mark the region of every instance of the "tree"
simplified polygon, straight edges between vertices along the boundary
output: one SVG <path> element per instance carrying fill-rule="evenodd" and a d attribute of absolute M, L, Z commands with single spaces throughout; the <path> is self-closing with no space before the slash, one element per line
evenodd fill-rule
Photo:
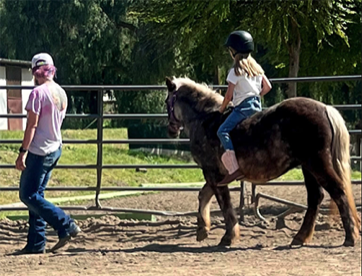
<path fill-rule="evenodd" d="M 185 73 L 199 81 L 212 81 L 217 85 L 220 78 L 219 73 L 219 69 L 230 62 L 222 42 L 226 39 L 225 35 L 231 28 L 231 23 L 227 17 L 230 15 L 229 9 L 233 2 L 231 1 L 220 1 L 216 0 L 204 1 L 181 0 L 165 1 L 160 6 L 160 2 L 156 0 L 149 1 L 137 1 L 131 8 L 132 12 L 143 22 L 148 33 L 152 33 L 156 48 L 165 44 L 169 46 L 163 54 L 169 53 L 173 53 L 176 61 L 174 71 L 180 74 Z"/>
<path fill-rule="evenodd" d="M 59 66 L 59 72 L 68 72 L 60 76 L 63 83 L 82 84 L 101 83 L 112 81 L 115 75 L 119 78 L 126 78 L 124 72 L 128 64 L 133 41 L 129 38 L 128 33 L 133 32 L 135 27 L 130 23 L 124 23 L 127 2 L 122 1 L 100 0 L 79 1 L 75 0 L 61 1 L 40 0 L 38 1 L 2 0 L 4 7 L 0 28 L 2 36 L 1 49 L 6 53 L 8 58 L 30 59 L 33 54 L 39 51 L 50 51 L 54 58 L 62 62 Z"/>
<path fill-rule="evenodd" d="M 173 0 L 165 1 L 161 7 L 158 0 L 140 1 L 134 8 L 145 22 L 153 22 L 159 30 L 158 40 L 161 45 L 167 38 L 176 36 L 179 40 L 170 51 L 178 49 L 182 57 L 193 64 L 193 70 L 200 68 L 205 72 L 218 72 L 218 67 L 226 68 L 228 63 L 223 54 L 222 43 L 231 31 L 237 29 L 242 29 L 251 31 L 257 43 L 268 49 L 267 59 L 278 68 L 287 67 L 289 77 L 297 77 L 300 69 L 300 56 L 303 51 L 309 51 L 304 45 L 321 49 L 331 36 L 337 37 L 341 41 L 348 45 L 348 38 L 345 31 L 350 24 L 349 15 L 355 13 L 354 9 L 361 0 L 324 0 L 286 1 L 282 0 L 268 1 L 263 0 L 251 1 L 220 1 L 216 0 L 206 1 L 185 1 Z M 297 96 L 296 83 L 289 83 L 286 92 L 289 97 Z M 312 42 L 307 41 L 312 38 Z"/>
<path fill-rule="evenodd" d="M 84 1 L 74 0 L 58 1 L 42 0 L 36 1 L 0 0 L 0 55 L 4 57 L 29 60 L 34 53 L 41 51 L 49 51 L 53 56 L 58 69 L 58 81 L 62 84 L 138 84 L 163 83 L 165 76 L 180 75 L 184 74 L 200 82 L 217 84 L 225 82 L 227 71 L 231 66 L 232 61 L 223 44 L 230 32 L 236 29 L 244 29 L 251 32 L 255 40 L 256 50 L 253 54 L 263 67 L 269 77 L 355 74 L 361 72 L 361 0 L 279 1 L 247 0 L 243 1 L 227 0 L 223 1 L 215 0 L 204 1 L 182 0 L 129 0 L 125 1 L 103 0 L 92 0 Z M 119 112 L 162 112 L 164 93 L 146 92 L 138 92 L 116 93 Z M 359 94 L 354 83 L 345 85 L 316 83 L 311 85 L 304 84 L 298 85 L 298 95 L 305 95 L 328 102 L 346 101 L 351 94 L 355 100 Z M 89 91 L 89 93 L 79 92 L 68 93 L 70 99 L 69 112 L 95 113 L 96 91 Z M 290 96 L 296 95 L 289 86 L 273 84 L 277 93 L 270 93 L 266 99 L 269 105 L 279 101 L 284 97 L 283 91 L 284 87 Z M 340 94 L 341 86 L 345 92 Z"/>
<path fill-rule="evenodd" d="M 49 52 L 53 57 L 58 70 L 57 75 L 60 84 L 116 84 L 129 82 L 130 77 L 128 73 L 131 62 L 131 54 L 135 40 L 133 35 L 137 27 L 126 18 L 127 8 L 129 1 L 97 0 L 80 1 L 76 0 L 59 1 L 41 0 L 37 1 L 1 0 L 0 37 L 1 35 L 0 53 L 8 58 L 29 60 L 35 53 L 43 51 Z M 68 92 L 69 100 L 68 112 L 96 113 L 96 91 L 78 92 Z"/>
<path fill-rule="evenodd" d="M 268 55 L 273 55 L 274 60 L 284 60 L 283 57 L 287 53 L 289 60 L 289 77 L 297 77 L 299 72 L 301 52 L 309 49 L 302 44 L 306 43 L 313 47 L 315 45 L 320 49 L 324 44 L 329 43 L 330 36 L 343 41 L 348 46 L 348 38 L 345 31 L 349 26 L 351 22 L 348 18 L 349 15 L 355 13 L 354 9 L 359 1 L 345 0 L 326 0 L 286 1 L 278 0 L 280 1 L 258 1 L 255 11 L 252 15 L 242 22 L 248 25 L 253 32 L 258 36 L 266 47 L 271 50 Z M 297 96 L 296 83 L 289 83 L 286 93 L 289 97 Z M 312 43 L 309 39 L 313 38 Z"/>

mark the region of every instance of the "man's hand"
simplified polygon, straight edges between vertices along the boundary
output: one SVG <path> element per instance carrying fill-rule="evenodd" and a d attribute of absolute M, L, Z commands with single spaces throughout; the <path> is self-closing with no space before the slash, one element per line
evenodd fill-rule
<path fill-rule="evenodd" d="M 223 114 L 225 110 L 226 109 L 222 107 L 224 106 L 220 107 L 219 111 L 222 115 Z"/>
<path fill-rule="evenodd" d="M 26 154 L 24 153 L 19 153 L 18 157 L 15 164 L 16 164 L 16 169 L 22 171 L 26 168 L 25 162 L 26 156 Z"/>

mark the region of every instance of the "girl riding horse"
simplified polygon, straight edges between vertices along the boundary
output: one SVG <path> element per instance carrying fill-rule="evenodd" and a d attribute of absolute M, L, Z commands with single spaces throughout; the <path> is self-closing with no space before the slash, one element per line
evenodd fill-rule
<path fill-rule="evenodd" d="M 258 113 L 246 119 L 230 132 L 230 136 L 233 141 L 239 168 L 243 177 L 247 181 L 257 183 L 265 183 L 282 175 L 291 169 L 301 165 L 307 190 L 308 208 L 301 228 L 292 241 L 292 245 L 301 245 L 311 240 L 318 211 L 323 198 L 323 189 L 328 192 L 337 205 L 341 216 L 346 235 L 344 245 L 354 246 L 359 236 L 360 219 L 357 213 L 351 187 L 350 172 L 349 134 L 342 117 L 336 109 L 314 100 L 306 98 L 291 98 Z M 190 148 L 192 156 L 203 172 L 206 183 L 199 194 L 199 210 L 197 236 L 197 240 L 201 241 L 207 237 L 210 230 L 210 206 L 212 195 L 216 197 L 224 216 L 226 227 L 226 232 L 221 241 L 220 245 L 229 245 L 239 237 L 239 228 L 238 221 L 231 203 L 228 186 L 218 186 L 219 182 L 229 173 L 221 161 L 221 157 L 224 151 L 215 132 L 228 116 L 218 113 L 223 101 L 223 97 L 205 86 L 186 78 L 166 79 L 168 91 L 167 105 L 169 118 L 168 133 L 170 137 L 174 138 L 178 136 L 182 127 L 190 139 Z"/>
<path fill-rule="evenodd" d="M 234 62 L 234 67 L 229 72 L 227 77 L 228 87 L 225 97 L 219 110 L 222 114 L 231 100 L 232 100 L 234 107 L 232 112 L 218 129 L 217 134 L 225 150 L 221 158 L 222 162 L 229 173 L 219 184 L 221 185 L 230 183 L 242 176 L 236 157 L 233 144 L 230 138 L 230 131 L 241 122 L 255 113 L 262 111 L 260 97 L 268 93 L 271 89 L 271 85 L 262 68 L 250 54 L 254 49 L 253 37 L 247 31 L 235 31 L 230 34 L 225 44 L 228 48 L 230 54 Z"/>

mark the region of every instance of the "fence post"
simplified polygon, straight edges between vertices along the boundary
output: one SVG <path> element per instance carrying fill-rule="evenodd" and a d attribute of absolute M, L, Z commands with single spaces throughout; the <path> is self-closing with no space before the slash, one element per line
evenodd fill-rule
<path fill-rule="evenodd" d="M 239 222 L 243 222 L 245 221 L 244 216 L 245 199 L 245 183 L 244 181 L 240 181 L 240 195 L 239 212 Z"/>
<path fill-rule="evenodd" d="M 255 196 L 256 192 L 256 185 L 254 183 L 250 183 L 252 184 L 252 192 L 251 199 L 251 203 L 252 205 L 255 201 L 256 195 Z"/>
<path fill-rule="evenodd" d="M 103 161 L 102 163 L 103 155 L 103 90 L 98 90 L 97 97 L 97 113 L 98 117 L 97 122 L 97 182 L 95 199 L 95 203 L 97 208 L 101 208 L 101 205 L 99 200 L 99 196 L 101 187 L 102 175 L 102 169 Z"/>
<path fill-rule="evenodd" d="M 359 155 L 361 158 L 362 154 L 362 138 L 360 138 L 360 148 Z M 359 161 L 360 165 L 360 171 L 362 174 L 362 160 Z"/>

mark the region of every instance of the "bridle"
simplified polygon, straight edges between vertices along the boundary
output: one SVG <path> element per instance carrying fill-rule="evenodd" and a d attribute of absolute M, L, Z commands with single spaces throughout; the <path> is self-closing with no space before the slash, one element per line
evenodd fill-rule
<path fill-rule="evenodd" d="M 171 93 L 173 93 L 172 97 L 168 96 L 165 102 L 166 102 L 168 115 L 169 124 L 170 124 L 177 127 L 178 130 L 182 128 L 182 122 L 179 121 L 176 117 L 174 113 L 174 108 L 177 98 L 177 92 L 176 90 Z"/>

